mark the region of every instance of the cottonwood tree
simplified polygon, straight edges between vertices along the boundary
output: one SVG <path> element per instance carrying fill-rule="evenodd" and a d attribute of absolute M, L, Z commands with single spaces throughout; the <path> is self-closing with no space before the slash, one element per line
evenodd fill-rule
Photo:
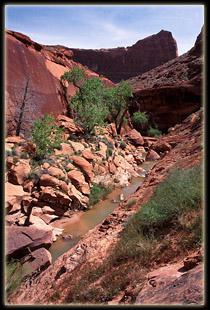
<path fill-rule="evenodd" d="M 30 126 L 34 123 L 34 118 L 40 115 L 39 110 L 43 100 L 37 89 L 33 89 L 31 81 L 30 76 L 27 76 L 24 80 L 22 84 L 21 84 L 16 81 L 15 85 L 12 88 L 10 92 L 6 97 L 6 115 L 7 133 L 10 134 L 12 133 L 18 136 L 22 133 L 25 134 L 30 132 Z"/>
<path fill-rule="evenodd" d="M 115 87 L 106 88 L 102 82 L 101 78 L 96 77 L 84 79 L 85 71 L 79 67 L 75 67 L 70 71 L 65 73 L 60 77 L 62 81 L 66 81 L 73 84 L 79 88 L 75 96 L 70 96 L 69 113 L 76 121 L 80 121 L 86 131 L 93 134 L 95 126 L 103 126 L 106 124 L 106 120 L 109 114 L 111 115 L 116 125 L 117 132 L 120 133 L 122 125 L 125 121 L 125 116 L 128 112 L 129 98 L 133 97 L 132 91 L 133 89 L 130 84 L 124 81 L 121 81 L 120 84 Z"/>

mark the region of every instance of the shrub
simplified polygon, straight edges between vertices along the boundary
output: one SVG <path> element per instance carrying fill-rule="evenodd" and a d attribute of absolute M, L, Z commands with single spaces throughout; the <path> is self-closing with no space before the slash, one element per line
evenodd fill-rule
<path fill-rule="evenodd" d="M 108 147 L 106 151 L 106 159 L 108 159 L 112 154 L 112 149 Z"/>
<path fill-rule="evenodd" d="M 24 279 L 22 275 L 22 267 L 20 262 L 16 260 L 12 259 L 6 263 L 6 291 L 9 297 L 19 286 L 20 286 Z"/>
<path fill-rule="evenodd" d="M 104 187 L 103 185 L 99 184 L 93 183 L 89 197 L 89 202 L 88 206 L 94 205 L 100 201 L 101 200 L 105 199 L 107 195 L 111 192 L 112 188 L 110 187 Z"/>
<path fill-rule="evenodd" d="M 161 131 L 157 128 L 157 126 L 154 128 L 150 126 L 148 130 L 148 135 L 149 137 L 153 137 L 160 138 L 162 135 Z"/>
<path fill-rule="evenodd" d="M 135 204 L 137 202 L 137 198 L 130 198 L 127 202 L 126 206 L 127 204 L 127 206 L 131 206 Z"/>
<path fill-rule="evenodd" d="M 54 117 L 50 114 L 42 115 L 40 119 L 36 119 L 34 124 L 31 128 L 32 130 L 33 141 L 36 145 L 36 156 L 40 159 L 44 158 L 47 154 L 53 154 L 54 152 L 54 148 L 58 148 L 63 140 L 62 141 L 61 137 L 64 133 L 63 129 L 59 128 L 59 126 L 55 125 L 54 121 Z"/>
<path fill-rule="evenodd" d="M 22 153 L 20 156 L 21 159 L 28 159 L 29 158 L 29 154 L 27 153 Z"/>
<path fill-rule="evenodd" d="M 141 209 L 133 219 L 138 222 L 138 229 L 145 234 L 150 231 L 158 229 L 171 221 L 175 222 L 181 215 L 189 212 L 190 210 L 198 208 L 201 204 L 202 200 L 202 191 L 201 168 L 201 164 L 188 170 L 172 170 L 168 177 L 164 182 L 159 184 L 151 200 L 147 203 L 143 205 Z"/>
<path fill-rule="evenodd" d="M 120 143 L 120 147 L 123 151 L 126 147 L 126 143 L 123 141 L 121 141 Z"/>
<path fill-rule="evenodd" d="M 133 123 L 137 125 L 139 125 L 146 124 L 148 121 L 148 119 L 146 115 L 146 112 L 135 112 L 132 117 L 132 119 L 131 117 Z"/>

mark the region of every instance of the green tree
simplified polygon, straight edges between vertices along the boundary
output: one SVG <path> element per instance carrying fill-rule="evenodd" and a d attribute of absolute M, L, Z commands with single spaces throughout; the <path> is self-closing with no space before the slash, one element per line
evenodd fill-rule
<path fill-rule="evenodd" d="M 75 67 L 70 70 L 72 71 L 64 72 L 64 74 L 60 76 L 61 80 L 65 80 L 69 83 L 73 83 L 74 86 L 80 88 L 81 86 L 80 87 L 79 83 L 84 81 L 85 71 L 83 68 L 77 67 Z"/>
<path fill-rule="evenodd" d="M 60 78 L 67 81 L 70 83 L 72 83 L 79 88 L 75 96 L 70 96 L 69 114 L 82 125 L 87 132 L 92 133 L 95 126 L 104 126 L 109 113 L 110 113 L 116 125 L 117 131 L 119 134 L 126 114 L 128 109 L 128 99 L 133 96 L 132 93 L 133 88 L 130 85 L 130 84 L 123 81 L 117 86 L 108 88 L 102 83 L 101 78 L 96 77 L 90 78 L 84 80 L 84 76 L 85 72 L 83 69 L 75 67 L 70 71 L 64 73 Z M 82 80 L 82 85 L 78 86 L 79 81 L 81 83 Z"/>
<path fill-rule="evenodd" d="M 77 91 L 75 96 L 70 96 L 70 108 L 74 110 L 74 119 L 81 123 L 86 131 L 92 134 L 95 126 L 105 126 L 105 121 L 108 115 L 108 109 L 105 102 L 104 97 L 104 92 L 105 86 L 102 82 L 100 78 L 94 77 L 93 78 L 89 78 L 84 81 L 79 91 Z"/>
<path fill-rule="evenodd" d="M 54 149 L 59 147 L 61 142 L 64 141 L 60 138 L 64 133 L 63 129 L 59 128 L 59 126 L 55 124 L 54 117 L 50 114 L 44 114 L 46 115 L 42 115 L 40 119 L 36 119 L 33 125 L 31 126 L 33 141 L 36 145 L 36 154 L 39 159 L 43 158 L 48 154 L 52 155 L 54 151 Z"/>
<path fill-rule="evenodd" d="M 133 89 L 130 84 L 122 80 L 118 86 L 109 88 L 106 89 L 105 94 L 106 103 L 108 107 L 110 113 L 115 123 L 118 134 L 120 134 L 121 128 L 123 124 L 126 113 L 127 113 L 129 104 L 128 101 L 129 98 L 133 97 L 132 91 Z"/>

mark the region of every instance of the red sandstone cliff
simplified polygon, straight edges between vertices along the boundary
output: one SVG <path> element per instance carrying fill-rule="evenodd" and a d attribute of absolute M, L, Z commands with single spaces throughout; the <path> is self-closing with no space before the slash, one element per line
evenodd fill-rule
<path fill-rule="evenodd" d="M 90 69 L 102 75 L 104 75 L 114 82 L 118 82 L 123 79 L 127 79 L 139 75 L 168 61 L 178 56 L 177 44 L 171 33 L 172 32 L 161 30 L 160 32 L 141 40 L 129 47 L 121 47 L 109 49 L 101 49 L 97 50 L 89 49 L 71 49 L 74 54 L 72 58 L 73 60 L 77 61 L 86 66 Z"/>
<path fill-rule="evenodd" d="M 14 87 L 21 87 L 29 75 L 30 81 L 30 87 L 39 94 L 40 102 L 39 109 L 36 111 L 42 114 L 52 112 L 55 116 L 66 113 L 66 98 L 63 93 L 63 89 L 60 80 L 60 76 L 66 71 L 68 71 L 75 66 L 82 66 L 71 59 L 73 54 L 72 50 L 67 50 L 60 47 L 48 47 L 37 43 L 31 40 L 28 36 L 12 31 L 6 31 L 6 97 L 10 97 L 10 100 L 14 100 Z M 76 92 L 76 88 L 72 85 L 68 85 L 67 91 L 67 95 L 72 95 Z M 97 74 L 86 68 L 85 67 L 86 77 L 90 76 L 99 76 Z M 105 77 L 101 80 L 108 86 L 113 86 L 114 84 Z"/>
<path fill-rule="evenodd" d="M 160 129 L 164 131 L 178 123 L 182 122 L 188 115 L 198 110 L 202 103 L 202 82 L 203 74 L 202 70 L 203 64 L 203 34 L 202 30 L 196 40 L 194 47 L 186 53 L 168 62 L 141 75 L 130 79 L 131 85 L 135 88 L 130 111 L 131 114 L 137 111 L 147 111 L 151 118 L 150 121 L 157 124 Z"/>

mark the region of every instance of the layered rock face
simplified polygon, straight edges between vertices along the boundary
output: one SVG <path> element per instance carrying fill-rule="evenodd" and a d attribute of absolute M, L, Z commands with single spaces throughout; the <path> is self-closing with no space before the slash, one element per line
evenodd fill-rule
<path fill-rule="evenodd" d="M 130 47 L 121 47 L 109 49 L 101 49 L 97 50 L 89 49 L 71 49 L 74 54 L 72 59 L 79 62 L 94 71 L 109 78 L 112 82 L 118 82 L 123 79 L 125 80 L 143 73 L 164 63 L 178 56 L 177 44 L 171 33 L 171 32 L 162 30 L 158 33 L 150 36 L 144 39 L 140 40 Z"/>
<path fill-rule="evenodd" d="M 203 33 L 201 32 L 198 37 L 193 48 L 189 51 L 181 56 L 174 59 L 158 67 L 130 80 L 132 85 L 135 89 L 130 110 L 131 114 L 137 111 L 148 111 L 149 121 L 151 125 L 157 124 L 160 130 L 165 131 L 176 124 L 181 122 L 190 114 L 198 110 L 202 103 L 202 77 L 203 55 L 202 51 L 203 39 Z"/>
<path fill-rule="evenodd" d="M 12 31 L 6 31 L 6 98 L 12 101 L 15 101 L 15 94 L 17 98 L 17 89 L 24 91 L 24 84 L 28 78 L 30 92 L 33 92 L 34 100 L 38 101 L 38 105 L 35 114 L 39 113 L 43 114 L 52 112 L 55 116 L 66 113 L 67 97 L 75 94 L 77 89 L 72 84 L 68 85 L 65 93 L 63 86 L 60 82 L 60 76 L 65 72 L 76 66 L 82 67 L 82 65 L 71 60 L 73 53 L 71 50 L 67 50 L 60 47 L 50 47 L 44 46 L 33 41 L 25 35 Z M 85 68 L 86 73 L 86 77 L 98 76 L 98 75 Z M 113 86 L 113 83 L 106 78 L 102 78 L 102 81 L 108 86 Z"/>

